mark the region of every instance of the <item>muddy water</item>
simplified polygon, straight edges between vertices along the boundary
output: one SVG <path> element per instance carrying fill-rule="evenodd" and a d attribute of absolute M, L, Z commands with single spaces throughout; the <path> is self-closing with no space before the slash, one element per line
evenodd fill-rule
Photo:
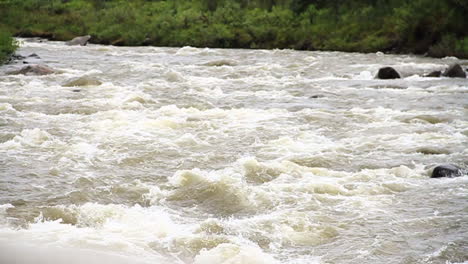
<path fill-rule="evenodd" d="M 454 58 L 434 59 L 404 55 L 364 54 L 278 50 L 246 50 L 179 48 L 88 46 L 84 47 L 68 46 L 61 42 L 22 41 L 20 55 L 35 53 L 41 57 L 24 59 L 31 64 L 45 64 L 59 72 L 51 75 L 39 76 L 10 75 L 6 73 L 24 66 L 22 62 L 0 67 L 0 260 L 10 263 L 289 263 L 464 263 L 468 260 L 468 177 L 435 180 L 429 178 L 432 167 L 443 162 L 468 166 L 468 79 L 422 78 L 422 74 L 441 69 L 454 62 L 467 66 L 468 62 Z M 374 80 L 375 71 L 384 66 L 394 66 L 404 77 L 398 80 Z M 79 77 L 102 82 L 86 86 L 68 87 L 67 83 Z"/>

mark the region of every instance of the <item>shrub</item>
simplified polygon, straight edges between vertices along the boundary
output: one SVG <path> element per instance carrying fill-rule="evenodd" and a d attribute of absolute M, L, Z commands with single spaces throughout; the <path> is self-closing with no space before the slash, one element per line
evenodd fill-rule
<path fill-rule="evenodd" d="M 4 63 L 18 47 L 16 40 L 13 39 L 10 33 L 4 30 L 0 29 L 0 64 Z"/>
<path fill-rule="evenodd" d="M 427 52 L 434 56 L 450 56 L 467 57 L 468 20 L 466 19 L 467 1 L 461 0 L 379 0 L 375 1 L 367 0 L 231 0 L 132 0 L 0 0 L 0 25 L 17 35 L 45 37 L 60 40 L 66 40 L 78 35 L 89 34 L 93 36 L 91 41 L 104 44 L 131 45 L 149 44 L 159 46 L 199 46 L 234 48 L 289 48 L 372 52 L 380 50 L 385 51 L 411 52 L 423 54 Z"/>

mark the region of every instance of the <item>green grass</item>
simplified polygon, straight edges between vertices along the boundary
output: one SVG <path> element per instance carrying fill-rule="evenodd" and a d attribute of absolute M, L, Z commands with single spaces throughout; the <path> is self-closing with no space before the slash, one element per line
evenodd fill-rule
<path fill-rule="evenodd" d="M 20 36 L 38 36 L 58 40 L 68 40 L 75 36 L 90 34 L 94 43 L 134 46 L 140 45 L 214 47 L 225 48 L 285 48 L 315 50 L 331 50 L 365 52 L 383 51 L 428 54 L 432 56 L 456 56 L 468 59 L 468 20 L 464 18 L 468 12 L 468 1 L 450 0 L 316 0 L 137 0 L 130 1 L 112 0 L 0 0 L 0 25 Z"/>
<path fill-rule="evenodd" d="M 17 45 L 16 41 L 12 38 L 11 34 L 5 31 L 0 29 L 0 64 L 2 64 L 6 62 L 11 55 L 16 49 Z"/>

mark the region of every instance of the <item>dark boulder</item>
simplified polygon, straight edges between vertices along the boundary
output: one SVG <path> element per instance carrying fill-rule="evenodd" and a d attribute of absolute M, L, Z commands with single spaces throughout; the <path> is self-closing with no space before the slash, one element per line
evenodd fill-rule
<path fill-rule="evenodd" d="M 76 37 L 71 40 L 66 42 L 66 45 L 75 45 L 86 46 L 88 42 L 91 37 L 90 35 L 85 35 L 87 36 L 82 36 Z"/>
<path fill-rule="evenodd" d="M 36 58 L 40 59 L 40 56 L 35 53 L 33 53 L 28 56 L 28 57 L 32 58 Z"/>
<path fill-rule="evenodd" d="M 443 164 L 445 165 L 440 165 L 435 167 L 432 172 L 431 177 L 432 178 L 451 177 L 455 177 L 462 176 L 463 172 L 462 169 L 454 165 L 450 164 Z"/>
<path fill-rule="evenodd" d="M 313 95 L 308 98 L 315 99 L 326 97 L 323 95 Z"/>
<path fill-rule="evenodd" d="M 12 55 L 11 56 L 11 60 L 22 60 L 26 58 L 26 57 L 19 54 L 14 54 Z"/>
<path fill-rule="evenodd" d="M 434 71 L 424 76 L 425 77 L 441 77 L 442 73 L 441 71 Z"/>
<path fill-rule="evenodd" d="M 9 72 L 9 74 L 14 74 L 33 75 L 46 75 L 55 73 L 56 71 L 46 66 L 40 65 L 29 65 L 24 67 L 19 70 Z"/>
<path fill-rule="evenodd" d="M 458 64 L 454 64 L 450 66 L 449 67 L 449 68 L 444 71 L 443 76 L 447 77 L 456 78 L 466 78 L 466 74 L 463 70 L 461 66 Z"/>
<path fill-rule="evenodd" d="M 10 55 L 6 62 L 7 64 L 10 63 L 15 63 L 13 62 L 24 60 L 26 57 L 23 56 L 18 54 L 13 54 L 11 55 Z"/>
<path fill-rule="evenodd" d="M 376 78 L 381 79 L 396 79 L 401 78 L 400 75 L 394 68 L 390 67 L 383 67 L 385 68 L 380 68 L 377 74 Z"/>

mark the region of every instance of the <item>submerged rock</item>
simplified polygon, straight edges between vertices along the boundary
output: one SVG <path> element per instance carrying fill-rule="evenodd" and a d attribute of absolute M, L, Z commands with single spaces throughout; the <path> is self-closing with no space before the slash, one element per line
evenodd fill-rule
<path fill-rule="evenodd" d="M 46 75 L 55 73 L 56 71 L 46 66 L 42 65 L 29 65 L 20 69 L 20 70 L 9 72 L 9 74 L 14 74 L 33 75 Z"/>
<path fill-rule="evenodd" d="M 390 67 L 382 67 L 384 68 L 380 68 L 376 77 L 376 78 L 381 79 L 397 79 L 401 78 L 400 75 L 394 68 Z"/>
<path fill-rule="evenodd" d="M 445 70 L 443 74 L 442 75 L 446 77 L 457 78 L 466 78 L 466 74 L 463 70 L 461 66 L 458 64 L 454 64 L 450 66 L 449 67 L 449 68 Z"/>
<path fill-rule="evenodd" d="M 30 54 L 28 57 L 31 58 L 36 58 L 40 59 L 40 56 L 35 53 Z"/>
<path fill-rule="evenodd" d="M 235 61 L 224 59 L 220 60 L 217 60 L 208 62 L 202 65 L 207 66 L 235 66 L 238 64 Z"/>
<path fill-rule="evenodd" d="M 441 71 L 434 71 L 424 76 L 425 77 L 441 77 L 442 73 Z"/>
<path fill-rule="evenodd" d="M 88 42 L 91 37 L 90 35 L 85 35 L 87 36 L 82 36 L 76 37 L 71 40 L 66 42 L 66 45 L 75 45 L 86 46 Z"/>
<path fill-rule="evenodd" d="M 26 57 L 19 54 L 15 54 L 11 55 L 10 59 L 13 60 L 22 60 L 26 58 Z"/>
<path fill-rule="evenodd" d="M 462 172 L 463 172 L 461 168 L 451 164 L 443 164 L 445 165 L 440 165 L 435 167 L 432 172 L 431 177 L 432 178 L 451 177 L 455 177 L 462 176 Z"/>
<path fill-rule="evenodd" d="M 308 98 L 312 99 L 316 99 L 326 97 L 323 95 L 313 95 Z"/>
<path fill-rule="evenodd" d="M 69 80 L 61 86 L 67 87 L 86 86 L 97 86 L 102 84 L 103 83 L 96 78 L 94 77 L 85 76 L 81 76 L 83 77 L 74 78 Z"/>

